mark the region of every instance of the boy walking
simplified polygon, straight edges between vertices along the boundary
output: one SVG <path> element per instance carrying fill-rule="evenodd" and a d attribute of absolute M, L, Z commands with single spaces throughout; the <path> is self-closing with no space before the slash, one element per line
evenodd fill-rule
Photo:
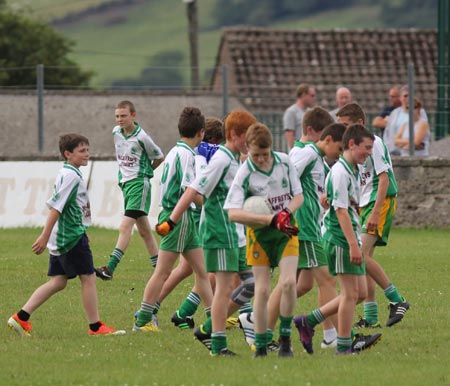
<path fill-rule="evenodd" d="M 113 134 L 116 156 L 119 168 L 119 185 L 123 194 L 125 211 L 119 229 L 119 238 L 106 266 L 95 269 L 97 277 L 103 280 L 111 280 L 114 272 L 121 260 L 129 244 L 134 225 L 136 225 L 148 251 L 152 265 L 156 265 L 158 250 L 157 243 L 153 235 L 148 218 L 151 199 L 151 185 L 150 180 L 154 174 L 154 170 L 163 162 L 163 153 L 148 134 L 142 129 L 136 119 L 136 109 L 132 102 L 124 100 L 116 106 L 115 118 L 118 125 L 114 127 Z"/>
<path fill-rule="evenodd" d="M 29 319 L 32 313 L 52 296 L 66 287 L 68 280 L 79 276 L 82 289 L 82 300 L 89 325 L 88 335 L 120 335 L 125 334 L 125 330 L 116 330 L 105 325 L 99 318 L 97 295 L 92 254 L 89 246 L 89 242 L 85 232 L 91 221 L 91 214 L 88 193 L 79 168 L 87 165 L 89 158 L 89 142 L 86 137 L 76 134 L 68 134 L 60 136 L 59 145 L 61 154 L 66 161 L 57 176 L 54 186 L 53 196 L 46 202 L 50 210 L 45 226 L 41 234 L 32 245 L 32 251 L 39 256 L 47 247 L 50 252 L 48 275 L 50 280 L 36 289 L 20 311 L 9 318 L 8 326 L 16 331 L 20 336 L 30 336 L 32 331 L 32 325 Z"/>
<path fill-rule="evenodd" d="M 281 283 L 279 357 L 293 357 L 290 335 L 296 296 L 296 270 L 298 262 L 298 240 L 295 236 L 299 233 L 292 215 L 303 203 L 302 188 L 291 162 L 286 154 L 272 151 L 272 137 L 269 129 L 264 124 L 254 123 L 247 131 L 246 140 L 249 156 L 239 169 L 228 193 L 224 208 L 228 210 L 228 214 L 231 221 L 247 225 L 247 264 L 252 266 L 255 283 L 254 316 L 255 322 L 255 357 L 267 356 L 268 337 L 267 332 L 267 304 L 270 292 L 270 268 L 279 266 L 280 271 L 279 282 Z M 275 215 L 254 214 L 242 209 L 245 199 L 253 195 L 266 197 Z M 254 224 L 263 225 L 263 228 L 256 230 L 250 227 Z"/>

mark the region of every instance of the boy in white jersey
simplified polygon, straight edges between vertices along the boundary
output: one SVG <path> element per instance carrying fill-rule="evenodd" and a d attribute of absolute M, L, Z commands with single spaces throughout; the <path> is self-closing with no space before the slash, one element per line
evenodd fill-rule
<path fill-rule="evenodd" d="M 159 331 L 159 328 L 151 323 L 153 312 L 157 306 L 157 302 L 164 283 L 170 274 L 173 266 L 180 253 L 189 263 L 194 271 L 195 281 L 193 292 L 198 293 L 204 305 L 208 317 L 212 299 L 212 290 L 205 269 L 204 256 L 198 232 L 191 209 L 185 211 L 177 225 L 170 220 L 170 215 L 187 187 L 195 180 L 195 154 L 194 149 L 202 140 L 205 124 L 205 119 L 198 108 L 192 107 L 185 107 L 181 113 L 178 124 L 180 139 L 167 155 L 161 180 L 160 203 L 162 210 L 159 215 L 157 229 L 161 235 L 159 224 L 166 224 L 172 231 L 161 238 L 160 249 L 158 255 L 158 263 L 153 274 L 149 280 L 144 291 L 143 300 L 133 330 L 146 332 Z"/>
<path fill-rule="evenodd" d="M 300 207 L 303 202 L 302 187 L 296 175 L 294 167 L 285 153 L 272 152 L 272 136 L 269 129 L 264 124 L 254 123 L 247 131 L 246 140 L 249 156 L 239 169 L 228 193 L 224 208 L 228 210 L 228 214 L 231 221 L 247 225 L 247 264 L 251 266 L 255 280 L 254 316 L 255 324 L 255 357 L 267 356 L 267 304 L 270 292 L 270 268 L 279 266 L 280 270 L 279 280 L 282 291 L 280 304 L 279 357 L 289 357 L 293 355 L 291 343 L 291 328 L 296 296 L 296 270 L 298 262 L 298 240 L 296 236 L 298 232 L 292 213 Z M 242 209 L 245 199 L 252 195 L 263 196 L 271 203 L 274 215 L 264 215 L 254 214 Z M 264 225 L 262 229 L 255 230 L 249 226 L 253 224 Z"/>
<path fill-rule="evenodd" d="M 247 153 L 246 140 L 245 136 L 248 128 L 257 121 L 253 115 L 243 110 L 238 109 L 232 111 L 227 117 L 225 124 L 226 143 L 218 149 L 204 169 L 200 171 L 193 183 L 189 186 L 170 215 L 169 221 L 176 224 L 197 195 L 203 195 L 203 202 L 204 220 L 201 224 L 201 231 L 207 271 L 215 273 L 215 289 L 213 299 L 211 317 L 195 331 L 195 337 L 211 350 L 211 355 L 215 356 L 236 355 L 228 349 L 225 329 L 227 317 L 233 313 L 252 298 L 254 290 L 254 282 L 250 267 L 246 265 L 245 253 L 246 239 L 243 225 L 230 222 L 227 212 L 223 208 L 228 191 L 240 165 L 240 156 Z M 168 222 L 160 225 L 157 229 L 158 233 L 162 235 L 171 230 L 170 223 Z M 242 283 L 238 288 L 234 289 L 234 274 L 238 272 Z"/>
<path fill-rule="evenodd" d="M 401 321 L 410 306 L 390 280 L 379 263 L 372 258 L 376 246 L 386 246 L 390 230 L 396 210 L 396 198 L 398 190 L 392 166 L 390 155 L 386 145 L 381 138 L 375 136 L 375 140 L 372 154 L 360 168 L 361 186 L 361 199 L 360 204 L 361 210 L 363 251 L 366 261 L 368 295 L 364 302 L 364 316 L 353 326 L 356 328 L 381 327 L 378 318 L 378 306 L 375 296 L 376 283 L 381 287 L 390 303 L 389 308 L 390 312 L 386 325 L 389 327 Z M 365 114 L 361 107 L 355 103 L 350 103 L 339 110 L 337 116 L 338 122 L 348 125 L 353 123 L 364 124 Z"/>
<path fill-rule="evenodd" d="M 124 197 L 124 206 L 125 212 L 119 227 L 119 238 L 106 266 L 95 269 L 97 277 L 103 280 L 111 280 L 114 272 L 129 245 L 134 225 L 136 225 L 148 251 L 153 266 L 156 265 L 158 248 L 147 217 L 150 209 L 151 193 L 151 185 L 150 180 L 154 174 L 153 170 L 163 162 L 163 153 L 148 134 L 142 129 L 136 119 L 136 109 L 131 101 L 122 101 L 116 106 L 115 117 L 118 126 L 113 127 L 113 134 L 116 156 L 119 168 L 118 174 L 120 187 Z"/>
<path fill-rule="evenodd" d="M 54 186 L 53 196 L 47 201 L 47 205 L 50 210 L 43 230 L 41 234 L 32 245 L 32 251 L 39 255 L 48 247 L 50 254 L 48 274 L 50 280 L 36 289 L 20 311 L 9 318 L 8 326 L 15 330 L 20 336 L 30 336 L 32 331 L 32 324 L 28 321 L 32 313 L 52 296 L 66 287 L 68 280 L 79 276 L 82 289 L 82 300 L 89 325 L 88 335 L 121 335 L 126 333 L 122 330 L 118 331 L 105 325 L 99 318 L 98 305 L 93 260 L 88 239 L 85 232 L 91 221 L 91 214 L 88 193 L 79 168 L 87 165 L 89 158 L 89 142 L 86 137 L 76 134 L 67 134 L 60 136 L 59 143 L 60 152 L 66 161 L 57 176 Z"/>

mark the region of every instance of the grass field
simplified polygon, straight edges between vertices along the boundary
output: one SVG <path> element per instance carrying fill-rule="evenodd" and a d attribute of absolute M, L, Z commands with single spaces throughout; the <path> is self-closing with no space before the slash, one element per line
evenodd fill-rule
<path fill-rule="evenodd" d="M 108 324 L 127 330 L 127 335 L 116 337 L 89 337 L 80 299 L 80 285 L 78 279 L 71 281 L 64 292 L 57 295 L 33 314 L 33 337 L 23 340 L 7 328 L 6 323 L 9 316 L 20 308 L 34 289 L 46 280 L 47 255 L 35 256 L 31 254 L 31 245 L 40 229 L 2 229 L 0 261 L 1 273 L 0 283 L 2 322 L 0 326 L 0 385 L 268 385 L 446 385 L 450 384 L 448 322 L 450 318 L 449 276 L 450 268 L 450 239 L 448 230 L 419 230 L 395 229 L 392 233 L 389 247 L 378 250 L 378 257 L 398 288 L 412 305 L 403 322 L 389 329 L 383 328 L 383 340 L 374 349 L 357 356 L 335 357 L 332 351 L 320 349 L 322 331 L 318 328 L 314 340 L 316 351 L 312 357 L 304 352 L 298 339 L 298 333 L 294 331 L 294 358 L 281 360 L 273 354 L 262 360 L 254 360 L 240 330 L 235 328 L 229 332 L 229 347 L 240 356 L 234 358 L 211 358 L 205 348 L 193 338 L 191 331 L 178 331 L 170 322 L 170 316 L 190 289 L 192 281 L 188 280 L 180 285 L 163 303 L 159 316 L 162 332 L 158 334 L 131 333 L 133 314 L 139 307 L 144 287 L 151 269 L 142 244 L 135 233 L 131 245 L 112 282 L 97 282 L 101 315 Z M 103 264 L 116 239 L 117 231 L 94 228 L 88 231 L 96 263 Z M 307 295 L 297 302 L 296 312 L 305 312 L 315 306 L 316 292 Z M 388 318 L 387 301 L 379 290 L 380 313 L 383 323 Z M 203 311 L 199 309 L 196 316 L 197 324 L 203 320 Z M 362 314 L 362 307 L 358 306 L 357 314 Z"/>

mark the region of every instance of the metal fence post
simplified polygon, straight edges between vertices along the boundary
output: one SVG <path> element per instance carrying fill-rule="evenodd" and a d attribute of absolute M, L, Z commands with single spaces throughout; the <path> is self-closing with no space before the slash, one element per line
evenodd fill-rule
<path fill-rule="evenodd" d="M 228 80 L 227 65 L 223 63 L 222 68 L 222 88 L 223 108 L 223 116 L 226 116 L 228 113 L 228 104 L 229 102 L 228 97 L 229 99 L 228 92 Z"/>
<path fill-rule="evenodd" d="M 415 146 L 414 143 L 414 123 L 415 125 L 414 118 L 414 81 L 415 83 L 414 74 L 414 63 L 409 62 L 407 67 L 408 81 L 408 89 L 409 121 L 409 155 L 412 156 L 414 155 Z"/>
<path fill-rule="evenodd" d="M 38 110 L 38 148 L 40 153 L 44 152 L 43 151 L 44 145 L 44 113 L 43 109 L 44 85 L 44 64 L 37 64 L 37 88 Z"/>

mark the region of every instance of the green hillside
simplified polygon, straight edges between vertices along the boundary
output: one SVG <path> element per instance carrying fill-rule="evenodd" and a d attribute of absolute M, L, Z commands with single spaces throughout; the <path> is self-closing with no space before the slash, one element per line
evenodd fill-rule
<path fill-rule="evenodd" d="M 180 52 L 184 55 L 182 63 L 176 63 L 185 80 L 186 85 L 189 81 L 189 49 L 187 29 L 186 5 L 180 0 L 167 0 L 163 1 L 143 1 L 133 5 L 117 7 L 98 14 L 92 14 L 77 22 L 58 26 L 59 30 L 77 43 L 71 57 L 85 69 L 96 71 L 96 75 L 92 82 L 94 86 L 107 87 L 115 80 L 127 78 L 137 78 L 142 70 L 154 56 L 166 51 Z M 373 28 L 382 25 L 378 17 L 380 5 L 359 6 L 348 9 L 323 13 L 307 18 L 295 17 L 270 25 L 270 27 L 283 28 Z M 208 76 L 214 66 L 221 34 L 221 30 L 215 27 L 215 22 L 211 16 L 215 0 L 198 1 L 199 21 L 199 37 L 200 75 L 204 83 L 208 81 Z M 40 19 L 59 18 L 70 13 L 107 2 L 103 0 L 33 0 L 31 8 L 35 10 L 29 14 Z M 167 62 L 168 66 L 175 65 Z M 15 4 L 22 2 L 15 0 Z"/>

